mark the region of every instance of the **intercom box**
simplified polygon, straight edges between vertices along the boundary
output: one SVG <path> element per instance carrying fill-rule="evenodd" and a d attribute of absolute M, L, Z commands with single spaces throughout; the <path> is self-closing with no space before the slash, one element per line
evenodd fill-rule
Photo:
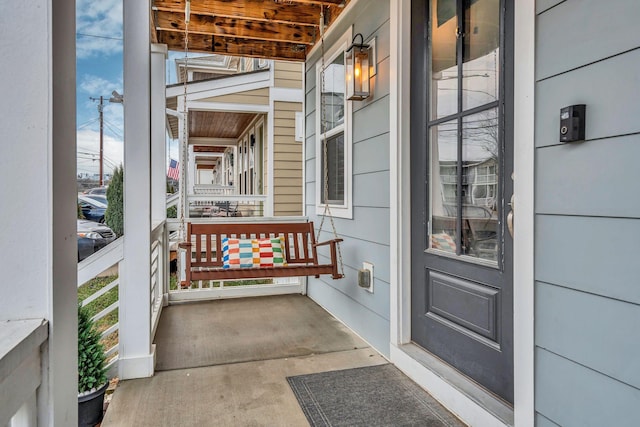
<path fill-rule="evenodd" d="M 560 142 L 566 142 L 583 141 L 585 138 L 585 130 L 586 108 L 586 104 L 579 104 L 562 108 L 560 114 Z"/>

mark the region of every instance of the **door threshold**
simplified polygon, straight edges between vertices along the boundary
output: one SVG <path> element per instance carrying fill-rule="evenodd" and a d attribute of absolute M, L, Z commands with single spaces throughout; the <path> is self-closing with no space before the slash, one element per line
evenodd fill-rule
<path fill-rule="evenodd" d="M 415 344 L 409 343 L 395 348 L 414 361 L 421 367 L 427 370 L 470 401 L 476 405 L 481 410 L 486 411 L 486 416 L 494 417 L 495 425 L 514 426 L 514 411 L 512 406 L 485 389 L 440 359 Z M 483 414 L 476 414 L 472 408 L 455 408 L 446 401 L 446 397 L 433 393 L 435 398 L 446 407 L 451 410 L 463 420 L 471 425 L 478 425 L 478 415 L 481 419 Z M 431 393 L 430 386 L 424 381 L 419 381 L 426 377 L 420 374 L 420 378 L 411 378 Z M 408 371 L 416 371 L 408 367 L 403 369 L 404 362 L 399 360 L 394 362 L 399 368 L 412 377 Z"/>

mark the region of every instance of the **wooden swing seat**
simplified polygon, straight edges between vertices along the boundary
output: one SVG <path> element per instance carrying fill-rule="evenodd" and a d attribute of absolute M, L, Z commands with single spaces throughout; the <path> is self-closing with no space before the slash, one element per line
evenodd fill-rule
<path fill-rule="evenodd" d="M 316 242 L 313 222 L 294 222 L 290 223 L 187 223 L 187 241 L 179 244 L 179 247 L 186 250 L 186 280 L 181 282 L 181 286 L 188 287 L 192 281 L 209 280 L 233 280 L 286 277 L 331 275 L 334 280 L 344 277 L 339 273 L 337 259 L 337 244 L 344 239 L 335 239 L 318 243 Z M 222 239 L 226 237 L 243 239 L 270 238 L 284 236 L 284 246 L 283 251 L 288 265 L 275 267 L 233 268 L 223 268 L 222 249 Z M 316 247 L 329 245 L 331 264 L 319 264 Z"/>

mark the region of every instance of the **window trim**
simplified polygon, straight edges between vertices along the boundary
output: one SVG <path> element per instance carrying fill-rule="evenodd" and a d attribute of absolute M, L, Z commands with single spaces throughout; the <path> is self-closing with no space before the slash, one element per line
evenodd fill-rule
<path fill-rule="evenodd" d="M 353 184 L 352 149 L 352 134 L 353 104 L 345 99 L 345 111 L 343 124 L 335 127 L 325 133 L 327 139 L 339 132 L 338 128 L 343 128 L 344 134 L 344 204 L 329 204 L 332 216 L 349 219 L 353 219 L 353 199 L 352 188 Z M 315 136 L 315 211 L 316 215 L 324 215 L 325 205 L 321 201 L 321 195 L 324 190 L 324 178 L 322 174 L 322 150 L 323 142 L 321 128 L 321 74 L 323 62 L 322 58 L 316 62 L 315 71 L 316 82 L 315 93 Z M 325 52 L 325 66 L 329 65 L 341 54 L 345 52 L 352 38 L 352 29 L 350 26 L 345 33 Z"/>

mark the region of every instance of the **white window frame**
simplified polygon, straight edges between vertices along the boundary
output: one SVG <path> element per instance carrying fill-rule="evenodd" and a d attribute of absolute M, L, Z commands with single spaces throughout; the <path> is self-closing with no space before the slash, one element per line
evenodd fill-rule
<path fill-rule="evenodd" d="M 339 133 L 341 128 L 344 130 L 344 204 L 329 204 L 332 216 L 349 219 L 353 219 L 353 199 L 352 188 L 353 184 L 352 165 L 352 131 L 353 109 L 352 102 L 347 101 L 345 96 L 345 105 L 344 124 L 336 127 L 326 133 L 327 139 Z M 321 128 L 321 100 L 322 78 L 321 74 L 323 63 L 321 58 L 316 64 L 316 106 L 315 132 L 316 138 L 315 151 L 316 155 L 315 188 L 316 192 L 315 201 L 317 215 L 324 215 L 325 207 L 321 197 L 324 190 L 324 176 L 322 176 L 322 150 L 323 142 Z M 352 28 L 350 27 L 330 48 L 326 50 L 324 63 L 325 67 L 329 65 L 341 54 L 345 52 L 352 40 Z"/>

